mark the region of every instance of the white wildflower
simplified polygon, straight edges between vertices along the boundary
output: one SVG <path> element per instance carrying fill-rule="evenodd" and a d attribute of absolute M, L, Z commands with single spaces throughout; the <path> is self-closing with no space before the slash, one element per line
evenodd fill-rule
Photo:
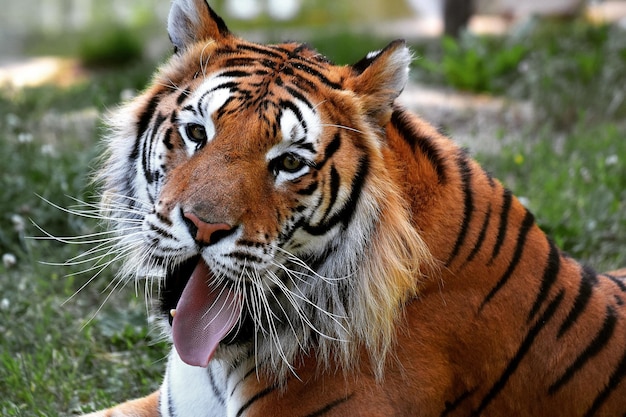
<path fill-rule="evenodd" d="M 10 306 L 10 302 L 9 299 L 5 298 L 2 298 L 0 301 L 0 310 L 6 311 L 9 310 Z"/>
<path fill-rule="evenodd" d="M 16 115 L 12 113 L 10 113 L 6 115 L 6 121 L 9 126 L 13 128 L 18 126 L 21 122 L 20 118 Z"/>
<path fill-rule="evenodd" d="M 13 267 L 17 262 L 16 256 L 10 253 L 4 253 L 2 257 L 2 261 L 5 267 L 8 268 Z"/>
<path fill-rule="evenodd" d="M 592 177 L 591 173 L 589 169 L 585 167 L 581 167 L 580 172 L 580 174 L 582 178 L 585 183 L 589 183 L 592 181 Z"/>
<path fill-rule="evenodd" d="M 17 139 L 19 143 L 29 143 L 33 141 L 33 136 L 31 133 L 23 132 L 18 134 Z"/>
<path fill-rule="evenodd" d="M 17 214 L 13 214 L 11 217 L 11 220 L 13 224 L 14 230 L 19 233 L 23 232 L 25 229 L 25 221 L 23 217 Z"/>
<path fill-rule="evenodd" d="M 608 166 L 617 165 L 619 161 L 618 155 L 614 154 L 613 155 L 609 155 L 605 160 L 605 165 Z"/>
<path fill-rule="evenodd" d="M 44 144 L 41 148 L 41 153 L 44 155 L 49 156 L 53 156 L 56 154 L 55 149 L 55 147 L 51 144 Z"/>

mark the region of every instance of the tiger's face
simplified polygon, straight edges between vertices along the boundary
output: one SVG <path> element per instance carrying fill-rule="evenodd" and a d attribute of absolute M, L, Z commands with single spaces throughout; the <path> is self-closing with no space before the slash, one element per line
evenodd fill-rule
<path fill-rule="evenodd" d="M 337 67 L 306 45 L 291 43 L 267 46 L 246 42 L 230 34 L 221 20 L 197 0 L 176 1 L 170 16 L 170 35 L 178 53 L 159 71 L 149 89 L 118 112 L 109 147 L 109 158 L 101 173 L 104 183 L 103 207 L 109 210 L 120 233 L 139 226 L 142 230 L 122 239 L 120 246 L 130 248 L 125 274 L 132 276 L 156 275 L 161 285 L 162 310 L 171 322 L 175 349 L 186 363 L 204 367 L 217 351 L 248 350 L 272 363 L 290 363 L 297 352 L 328 342 L 357 344 L 355 333 L 365 333 L 368 306 L 377 297 L 362 270 L 371 255 L 370 241 L 376 234 L 382 211 L 404 209 L 394 206 L 393 182 L 383 162 L 383 129 L 392 109 L 392 101 L 405 85 L 410 55 L 402 42 L 391 43 L 386 49 L 371 54 L 354 66 Z M 395 295 L 378 294 L 395 308 L 406 294 Z M 325 356 L 333 349 L 320 349 Z"/>
<path fill-rule="evenodd" d="M 334 236 L 350 222 L 359 189 L 367 172 L 366 154 L 374 144 L 355 136 L 355 121 L 347 117 L 334 117 L 329 109 L 338 105 L 337 101 L 345 98 L 329 89 L 325 92 L 309 90 L 303 72 L 321 71 L 319 75 L 306 75 L 316 81 L 323 78 L 338 86 L 337 75 L 327 70 L 321 58 L 297 51 L 299 45 L 280 45 L 269 60 L 266 50 L 255 55 L 243 47 L 246 58 L 236 58 L 236 50 L 210 45 L 203 53 L 212 57 L 202 64 L 202 56 L 182 57 L 198 64 L 188 69 L 188 76 L 179 89 L 172 90 L 172 96 L 159 102 L 151 113 L 159 123 L 144 134 L 150 138 L 139 151 L 136 189 L 145 191 L 143 198 L 153 203 L 153 211 L 144 217 L 144 228 L 148 249 L 154 257 L 171 260 L 200 255 L 211 267 L 211 272 L 229 282 L 248 277 L 251 270 L 260 275 L 277 274 L 290 256 L 305 256 L 310 263 L 323 256 Z M 227 61 L 235 59 L 246 60 L 231 70 Z"/>

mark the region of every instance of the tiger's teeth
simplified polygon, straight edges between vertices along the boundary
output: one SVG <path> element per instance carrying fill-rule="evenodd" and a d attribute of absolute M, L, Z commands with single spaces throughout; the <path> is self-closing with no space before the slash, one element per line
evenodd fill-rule
<path fill-rule="evenodd" d="M 171 317 L 174 318 L 176 314 L 176 309 L 171 309 L 170 312 Z"/>

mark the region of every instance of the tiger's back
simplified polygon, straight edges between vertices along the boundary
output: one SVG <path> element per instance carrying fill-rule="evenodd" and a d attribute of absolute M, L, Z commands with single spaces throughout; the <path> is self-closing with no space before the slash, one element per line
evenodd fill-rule
<path fill-rule="evenodd" d="M 626 284 L 624 271 L 600 275 L 563 254 L 538 227 L 530 211 L 454 143 L 394 102 L 406 83 L 410 54 L 403 42 L 394 42 L 352 66 L 337 67 L 304 44 L 258 45 L 234 37 L 203 0 L 175 0 L 167 27 L 178 53 L 158 72 L 150 89 L 114 115 L 108 158 L 101 172 L 103 205 L 122 235 L 141 223 L 140 232 L 119 240 L 121 249 L 130 253 L 124 269 L 131 278 L 159 271 L 161 318 L 172 332 L 173 348 L 160 392 L 97 414 L 101 416 L 378 416 L 511 416 L 615 416 L 626 411 Z"/>

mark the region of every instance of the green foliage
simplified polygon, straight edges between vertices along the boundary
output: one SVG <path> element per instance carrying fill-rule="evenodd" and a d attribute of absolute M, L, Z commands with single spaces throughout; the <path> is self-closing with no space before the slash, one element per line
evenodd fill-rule
<path fill-rule="evenodd" d="M 559 135 L 548 129 L 538 133 L 539 138 L 531 142 L 521 143 L 508 147 L 499 155 L 479 155 L 482 165 L 500 178 L 528 207 L 535 215 L 538 223 L 549 236 L 553 237 L 557 245 L 574 257 L 603 270 L 613 269 L 626 265 L 626 157 L 625 129 L 610 123 L 589 127 L 581 123 L 573 127 L 571 134 Z"/>
<path fill-rule="evenodd" d="M 511 97 L 531 100 L 540 116 L 562 130 L 571 127 L 581 118 L 590 121 L 623 119 L 626 113 L 626 32 L 615 27 L 590 25 L 584 22 L 565 23 L 552 21 L 536 21 L 512 36 L 503 38 L 474 36 L 467 33 L 458 40 L 444 38 L 438 47 L 417 45 L 415 49 L 424 50 L 425 57 L 416 61 L 417 77 L 427 82 L 437 82 L 467 91 L 505 94 Z"/>
<path fill-rule="evenodd" d="M 531 51 L 523 65 L 521 76 L 511 87 L 511 94 L 515 97 L 530 99 L 536 106 L 540 114 L 544 114 L 559 128 L 567 129 L 580 120 L 595 122 L 606 120 L 622 120 L 626 115 L 626 58 L 626 32 L 615 27 L 603 26 L 594 26 L 582 23 L 573 24 L 564 28 L 556 23 L 542 25 L 522 40 L 530 47 Z"/>
<path fill-rule="evenodd" d="M 91 67 L 112 67 L 125 65 L 141 59 L 143 46 L 142 41 L 132 29 L 120 26 L 115 26 L 102 30 L 90 31 L 82 40 L 79 47 L 79 56 L 84 65 Z"/>
<path fill-rule="evenodd" d="M 316 33 L 307 42 L 325 56 L 332 60 L 339 65 L 350 65 L 357 62 L 366 56 L 368 52 L 379 50 L 385 46 L 387 41 L 375 36 L 344 31 L 333 33 Z M 355 45 L 359 46 L 357 49 Z"/>
<path fill-rule="evenodd" d="M 415 65 L 439 76 L 447 83 L 456 88 L 476 92 L 502 92 L 515 74 L 519 65 L 528 52 L 527 48 L 523 45 L 518 44 L 508 45 L 502 40 L 495 38 L 470 36 L 466 34 L 460 42 L 447 36 L 442 39 L 442 55 L 440 63 L 428 58 L 417 60 Z"/>
<path fill-rule="evenodd" d="M 97 109 L 119 100 L 120 90 L 128 85 L 124 75 L 109 85 L 117 86 L 103 98 L 101 91 L 85 85 L 64 89 L 47 87 L 0 92 L 0 186 L 3 191 L 0 196 L 0 287 L 0 416 L 51 416 L 77 414 L 106 406 L 131 396 L 144 395 L 156 388 L 161 378 L 167 346 L 148 330 L 143 299 L 137 299 L 131 288 L 122 290 L 107 288 L 114 275 L 113 269 L 103 271 L 97 280 L 78 291 L 96 272 L 79 273 L 92 265 L 45 265 L 40 262 L 63 262 L 84 252 L 89 248 L 29 238 L 43 235 L 31 222 L 58 236 L 78 236 L 91 233 L 98 228 L 93 220 L 69 214 L 46 203 L 38 195 L 64 207 L 76 204 L 68 195 L 87 201 L 93 193 L 89 179 L 91 162 L 98 153 L 96 142 L 96 120 L 90 112 L 83 118 L 74 118 L 81 107 L 98 104 Z M 129 373 L 127 368 L 137 363 L 137 370 Z M 110 291 L 113 295 L 105 302 Z"/>

